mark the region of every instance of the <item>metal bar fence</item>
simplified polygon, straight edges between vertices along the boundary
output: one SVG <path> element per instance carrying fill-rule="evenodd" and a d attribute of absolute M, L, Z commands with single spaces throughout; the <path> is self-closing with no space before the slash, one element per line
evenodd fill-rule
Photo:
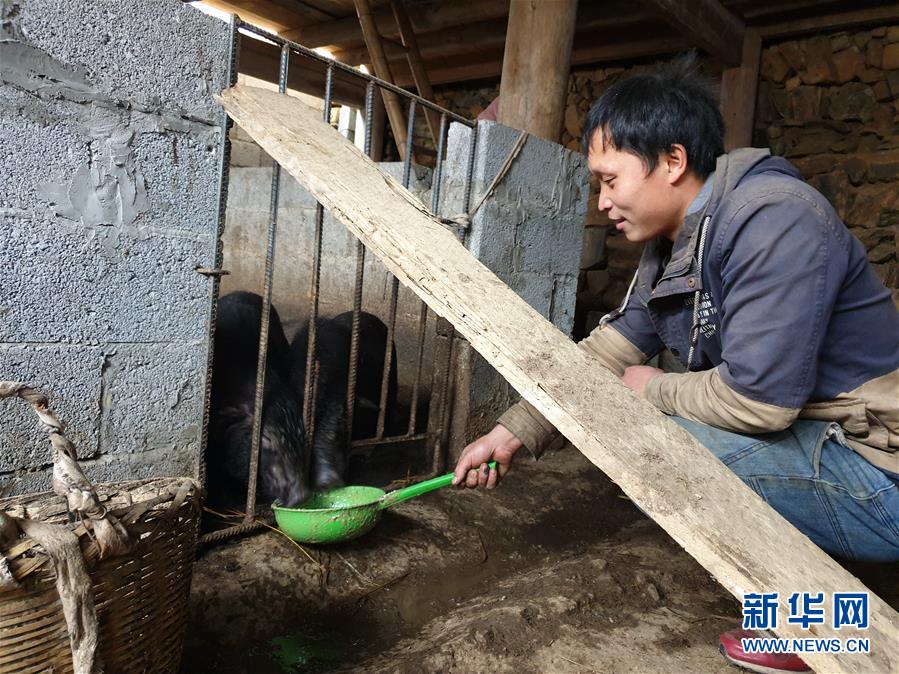
<path fill-rule="evenodd" d="M 411 164 L 414 152 L 414 130 L 417 108 L 421 107 L 440 114 L 440 127 L 431 196 L 431 210 L 436 213 L 440 205 L 443 174 L 443 161 L 450 120 L 472 128 L 462 207 L 468 210 L 471 193 L 477 130 L 476 123 L 392 84 L 348 65 L 334 61 L 312 50 L 244 22 L 232 15 L 229 26 L 230 46 L 227 80 L 230 85 L 236 84 L 241 32 L 249 32 L 281 46 L 278 92 L 286 94 L 291 53 L 313 60 L 326 66 L 323 114 L 325 123 L 330 122 L 335 70 L 366 82 L 365 107 L 364 152 L 371 157 L 375 96 L 384 89 L 409 100 L 407 139 L 403 164 L 402 185 L 408 189 L 411 181 Z M 454 335 L 451 325 L 443 329 L 449 341 L 444 363 L 435 363 L 428 414 L 430 419 L 427 432 L 416 432 L 426 332 L 429 311 L 424 302 L 420 303 L 409 420 L 404 433 L 386 438 L 389 375 L 393 358 L 399 283 L 391 274 L 386 346 L 375 437 L 351 441 L 351 450 L 365 452 L 388 443 L 426 442 L 433 449 L 430 472 L 412 479 L 428 477 L 443 469 L 444 462 L 442 446 L 449 418 L 449 397 Z M 210 543 L 264 528 L 256 519 L 256 483 L 258 477 L 264 391 L 278 222 L 281 168 L 273 161 L 269 224 L 263 284 L 262 318 L 257 366 L 251 452 L 245 515 L 242 523 L 201 536 L 200 542 Z M 312 271 L 309 293 L 309 319 L 303 416 L 306 428 L 305 471 L 309 473 L 315 430 L 316 369 L 315 362 L 321 274 L 324 214 L 322 205 L 317 203 L 314 224 Z M 223 112 L 221 159 L 219 170 L 219 209 L 214 276 L 213 298 L 210 316 L 210 347 L 203 434 L 204 452 L 207 439 L 211 382 L 212 344 L 216 315 L 227 195 L 230 142 L 227 134 L 232 120 Z M 357 239 L 347 389 L 347 437 L 352 438 L 355 401 L 359 375 L 360 319 L 365 271 L 365 246 Z M 458 232 L 459 237 L 464 242 L 465 232 Z"/>

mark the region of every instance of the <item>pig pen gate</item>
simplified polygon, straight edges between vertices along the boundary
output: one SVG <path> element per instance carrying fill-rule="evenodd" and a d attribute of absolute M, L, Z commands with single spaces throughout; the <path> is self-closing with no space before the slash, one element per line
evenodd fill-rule
<path fill-rule="evenodd" d="M 434 362 L 426 431 L 416 433 L 417 416 L 428 313 L 428 306 L 420 300 L 414 373 L 406 433 L 385 438 L 385 417 L 396 320 L 399 280 L 391 274 L 386 347 L 375 438 L 351 440 L 358 374 L 359 334 L 365 259 L 365 245 L 357 238 L 347 393 L 347 434 L 352 454 L 388 444 L 421 442 L 430 453 L 430 472 L 409 478 L 415 481 L 436 475 L 445 467 L 445 445 L 450 411 L 449 396 L 455 331 L 451 323 L 437 316 Z M 286 94 L 291 54 L 298 56 L 324 72 L 323 119 L 328 124 L 335 92 L 335 74 L 365 84 L 363 153 L 372 156 L 372 127 L 376 90 L 388 97 L 399 96 L 409 101 L 404 148 L 397 144 L 402 157 L 402 185 L 410 187 L 416 113 L 421 106 L 429 116 L 438 113 L 440 121 L 436 141 L 436 158 L 431 189 L 431 213 L 439 210 L 443 173 L 442 163 L 450 119 L 471 128 L 462 197 L 462 213 L 469 212 L 477 135 L 477 124 L 378 77 L 370 75 L 230 15 L 227 81 L 230 87 L 236 84 L 242 32 L 260 37 L 281 47 L 277 91 Z M 200 536 L 200 543 L 212 543 L 264 528 L 255 516 L 262 423 L 262 405 L 268 345 L 280 192 L 281 166 L 273 159 L 268 234 L 263 277 L 262 308 L 247 495 L 243 522 Z M 222 269 L 223 249 L 229 178 L 231 117 L 223 111 L 220 162 L 218 169 L 218 220 L 214 268 L 196 270 L 212 278 L 213 285 L 209 325 L 209 344 L 201 450 L 205 456 L 208 437 L 214 337 L 221 276 L 229 272 Z M 324 217 L 324 207 L 317 201 L 314 220 L 311 285 L 309 289 L 309 334 L 305 373 L 303 417 L 306 434 L 304 463 L 308 473 L 315 429 L 315 377 L 316 321 L 318 317 Z M 465 220 L 458 217 L 444 220 L 464 245 L 466 234 Z M 502 171 L 488 188 L 479 204 L 503 177 Z M 201 464 L 201 479 L 206 479 L 205 459 Z M 523 134 L 513 153 L 521 148 Z"/>

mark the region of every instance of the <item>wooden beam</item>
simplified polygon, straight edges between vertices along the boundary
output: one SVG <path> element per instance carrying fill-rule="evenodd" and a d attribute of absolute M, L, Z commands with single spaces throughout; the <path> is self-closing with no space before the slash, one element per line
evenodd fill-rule
<path fill-rule="evenodd" d="M 684 38 L 677 35 L 665 38 L 636 40 L 623 43 L 602 43 L 573 49 L 571 61 L 572 66 L 600 63 L 608 64 L 640 58 L 673 54 L 683 51 L 689 46 Z M 503 64 L 503 52 L 498 49 L 479 53 L 473 60 L 455 59 L 450 66 L 441 61 L 427 61 L 426 65 L 432 84 L 445 84 L 477 80 L 496 79 L 501 75 Z M 398 62 L 393 68 L 398 86 L 409 87 L 413 84 L 408 68 Z"/>
<path fill-rule="evenodd" d="M 522 0 L 511 3 L 500 87 L 500 104 L 498 121 L 508 126 L 524 130 L 536 136 L 557 142 L 560 137 L 564 115 L 577 10 L 577 0 L 558 0 L 552 4 L 535 0 Z"/>
<path fill-rule="evenodd" d="M 504 45 L 507 20 L 501 19 L 482 22 L 458 28 L 440 30 L 422 34 L 415 33 L 423 59 L 441 58 Z M 350 64 L 363 62 L 368 57 L 364 46 L 348 46 L 342 49 L 332 49 L 331 52 L 337 60 Z M 407 59 L 407 50 L 401 46 L 385 45 L 385 54 L 391 63 Z"/>
<path fill-rule="evenodd" d="M 288 2 L 305 4 L 303 5 L 311 6 L 328 15 L 332 18 L 338 18 L 354 12 L 353 0 L 287 0 Z"/>
<path fill-rule="evenodd" d="M 330 19 L 329 15 L 310 7 L 304 7 L 298 3 L 269 2 L 262 2 L 258 0 L 203 0 L 203 4 L 218 10 L 236 14 L 243 20 L 275 33 L 280 33 L 286 30 L 307 24 L 324 22 Z"/>
<path fill-rule="evenodd" d="M 238 67 L 239 73 L 274 83 L 278 82 L 280 58 L 280 47 L 250 38 L 244 37 L 241 41 L 241 50 Z M 293 53 L 290 58 L 287 87 L 322 99 L 324 95 L 326 66 L 319 61 Z M 365 81 L 335 69 L 332 87 L 332 99 L 334 103 L 350 105 L 357 108 L 364 108 L 365 92 Z"/>
<path fill-rule="evenodd" d="M 416 34 L 439 30 L 447 27 L 506 16 L 509 8 L 509 0 L 456 0 L 450 3 L 443 0 L 434 0 L 408 8 L 409 17 Z M 311 48 L 322 46 L 339 46 L 347 43 L 360 42 L 363 38 L 359 25 L 355 18 L 320 23 L 286 31 L 281 35 Z M 372 15 L 376 25 L 381 34 L 388 37 L 397 37 L 399 33 L 389 5 L 374 10 Z"/>
<path fill-rule="evenodd" d="M 777 634 L 789 638 L 869 638 L 872 649 L 869 654 L 807 653 L 801 657 L 818 672 L 899 672 L 899 614 L 876 595 L 869 594 L 869 627 L 861 632 L 851 629 L 834 630 L 831 619 L 808 630 L 788 621 L 787 593 L 802 591 L 823 592 L 829 602 L 834 592 L 869 592 L 867 588 L 766 504 L 728 468 L 684 430 L 630 390 L 532 308 L 479 261 L 407 191 L 319 118 L 317 112 L 292 98 L 239 85 L 223 93 L 220 100 L 237 123 L 378 257 L 392 273 L 439 315 L 449 320 L 471 345 L 591 461 L 620 486 L 624 492 L 739 599 L 746 593 L 780 592 Z"/>
<path fill-rule="evenodd" d="M 823 0 L 780 0 L 772 5 L 765 2 L 760 3 L 759 0 L 733 0 L 725 3 L 728 10 L 742 18 L 744 22 L 752 19 L 764 17 L 771 14 L 782 14 L 799 10 L 806 10 L 811 7 L 820 9 Z"/>
<path fill-rule="evenodd" d="M 407 51 L 407 61 L 419 96 L 433 102 L 435 98 L 433 89 L 426 70 L 424 66 L 417 39 L 402 0 L 389 0 L 391 4 L 403 44 Z M 430 109 L 425 107 L 424 112 L 428 128 L 436 148 L 439 142 L 438 138 L 440 127 L 440 119 L 438 114 Z"/>
<path fill-rule="evenodd" d="M 727 66 L 735 67 L 741 65 L 743 36 L 745 29 L 743 22 L 731 13 L 717 0 L 641 0 L 643 5 L 655 12 L 690 41 L 722 61 Z"/>
<path fill-rule="evenodd" d="M 893 24 L 899 22 L 899 3 L 889 3 L 889 6 L 869 8 L 788 21 L 759 27 L 759 31 L 763 40 L 769 41 L 813 33 L 860 28 Z"/>
<path fill-rule="evenodd" d="M 422 56 L 425 60 L 451 57 L 482 52 L 486 49 L 505 46 L 508 17 L 499 18 L 425 33 L 416 33 Z M 663 27 L 667 24 L 653 22 L 654 18 L 646 13 L 632 10 L 620 12 L 608 10 L 615 8 L 617 3 L 590 3 L 584 7 L 579 5 L 574 43 L 581 41 L 591 46 L 602 45 L 607 41 L 621 42 L 619 31 L 628 30 L 643 39 L 657 25 Z M 357 64 L 365 61 L 368 57 L 364 46 L 348 46 L 342 49 L 331 49 L 334 58 L 348 64 Z M 385 45 L 385 53 L 390 63 L 406 59 L 406 49 Z"/>
<path fill-rule="evenodd" d="M 720 108 L 725 124 L 725 149 L 729 151 L 734 148 L 751 146 L 753 133 L 761 49 L 761 38 L 755 29 L 747 29 L 744 34 L 741 66 L 724 70 L 722 74 Z"/>
<path fill-rule="evenodd" d="M 595 45 L 579 47 L 583 35 L 587 35 L 579 27 L 575 37 L 575 44 L 572 56 L 572 66 L 625 61 L 640 58 L 673 54 L 687 49 L 690 45 L 685 37 L 669 35 L 659 39 L 633 37 L 625 40 L 592 36 Z M 890 6 L 833 14 L 759 27 L 758 31 L 763 41 L 768 42 L 806 34 L 836 30 L 884 25 L 899 22 L 899 3 Z M 476 58 L 469 62 L 458 50 L 453 52 L 458 57 L 449 64 L 437 57 L 448 55 L 437 49 L 433 53 L 427 45 L 423 51 L 426 67 L 433 84 L 444 84 L 484 79 L 492 79 L 501 75 L 502 57 L 492 49 L 480 50 Z M 398 85 L 406 87 L 413 84 L 408 69 L 398 61 L 394 69 Z M 614 32 L 632 34 L 625 24 Z M 642 27 L 641 32 L 650 34 L 656 30 Z M 425 44 L 431 44 L 435 40 L 428 40 Z"/>
<path fill-rule="evenodd" d="M 375 76 L 392 84 L 394 80 L 389 65 L 385 56 L 380 34 L 373 18 L 368 0 L 354 0 L 360 26 L 370 55 Z M 405 117 L 400 105 L 399 97 L 395 93 L 381 88 L 382 97 L 387 111 L 388 119 L 393 133 L 399 155 L 402 160 L 405 156 L 407 131 Z"/>

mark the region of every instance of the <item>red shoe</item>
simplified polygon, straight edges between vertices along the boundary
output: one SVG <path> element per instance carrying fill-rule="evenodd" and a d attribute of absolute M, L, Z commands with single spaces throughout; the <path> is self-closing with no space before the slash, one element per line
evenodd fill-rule
<path fill-rule="evenodd" d="M 764 636 L 756 632 L 743 629 L 738 629 L 721 634 L 719 638 L 719 650 L 723 657 L 732 664 L 745 669 L 762 674 L 803 673 L 813 673 L 811 669 L 796 655 L 791 653 L 745 653 L 742 647 L 741 639 Z"/>

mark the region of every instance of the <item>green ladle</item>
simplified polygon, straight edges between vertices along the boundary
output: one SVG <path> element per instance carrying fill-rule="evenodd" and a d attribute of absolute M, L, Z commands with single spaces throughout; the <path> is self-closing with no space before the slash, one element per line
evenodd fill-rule
<path fill-rule="evenodd" d="M 276 504 L 272 506 L 278 526 L 285 534 L 294 540 L 307 543 L 331 543 L 349 540 L 367 533 L 378 523 L 382 510 L 420 495 L 448 486 L 452 483 L 453 473 L 445 475 L 387 493 L 378 488 L 366 486 L 351 486 L 339 488 L 326 492 L 316 492 L 299 508 L 288 508 Z M 488 466 L 495 469 L 497 464 L 491 461 Z"/>

